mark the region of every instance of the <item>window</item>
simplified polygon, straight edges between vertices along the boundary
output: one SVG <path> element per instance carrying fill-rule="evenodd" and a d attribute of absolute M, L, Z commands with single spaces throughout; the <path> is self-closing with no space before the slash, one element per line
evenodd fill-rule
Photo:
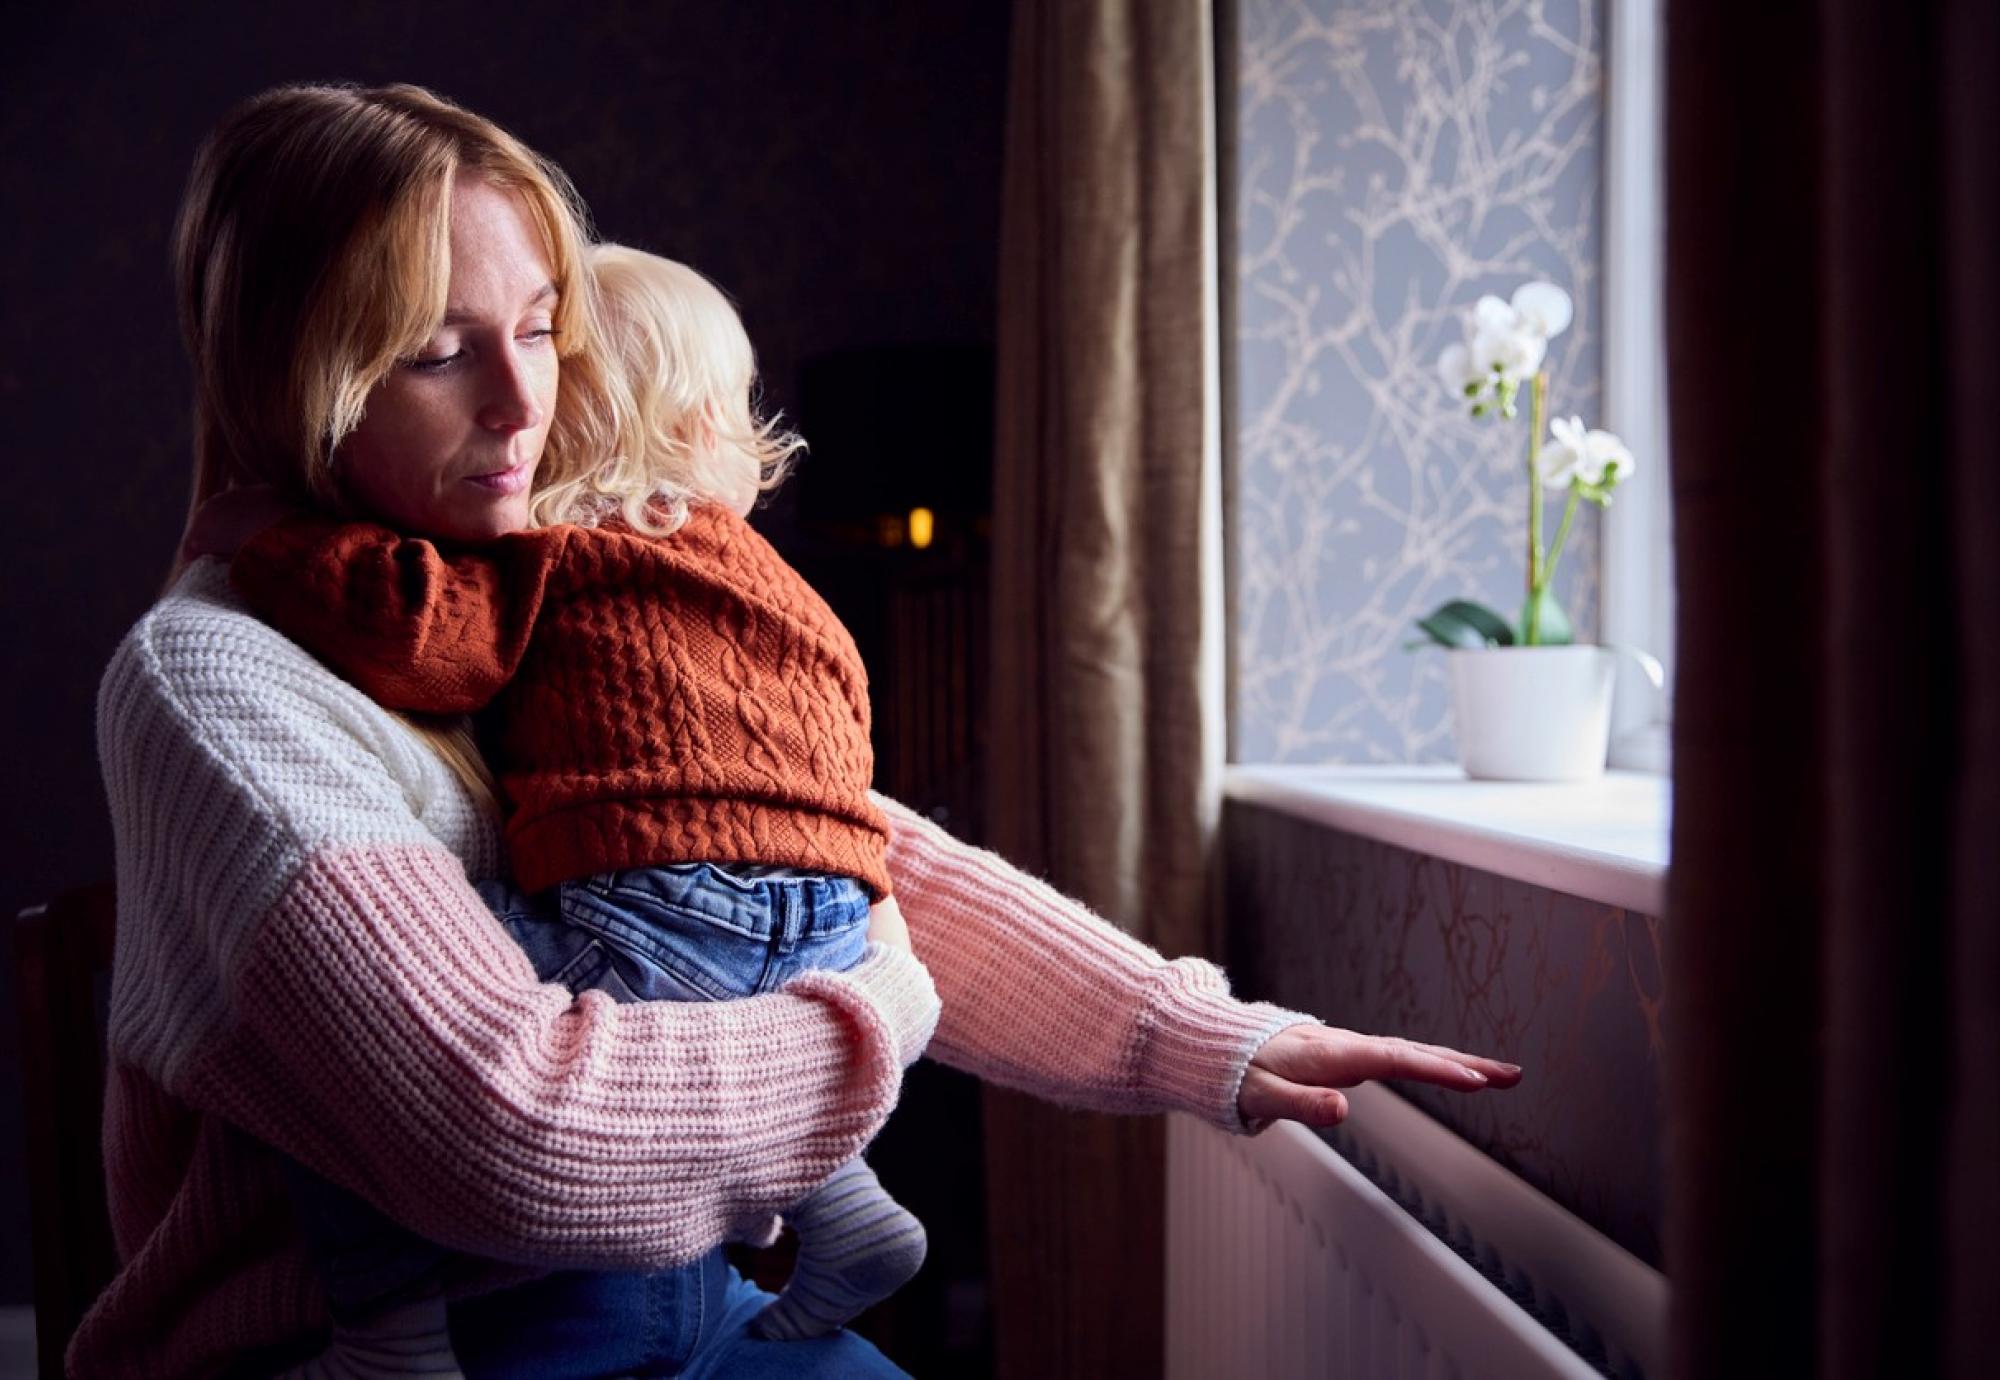
<path fill-rule="evenodd" d="M 1444 658 L 1403 650 L 1415 619 L 1453 596 L 1518 607 L 1526 521 L 1520 460 L 1526 424 L 1470 423 L 1437 381 L 1436 360 L 1474 299 L 1544 277 L 1570 291 L 1577 318 L 1550 352 L 1554 415 L 1578 414 L 1625 437 L 1641 464 L 1608 513 L 1580 517 L 1558 576 L 1558 594 L 1588 635 L 1671 659 L 1671 590 L 1662 350 L 1658 0 L 1359 4 L 1355 0 L 1276 0 L 1236 7 L 1230 104 L 1233 308 L 1227 365 L 1232 401 L 1232 759 L 1243 763 L 1434 762 L 1453 759 Z M 1635 670 L 1621 690 L 1615 764 L 1664 766 L 1665 702 Z"/>
<path fill-rule="evenodd" d="M 1660 18 L 1658 0 L 1627 0 L 1612 13 L 1609 37 L 1605 158 L 1605 423 L 1647 462 L 1619 494 L 1605 521 L 1603 560 L 1603 642 L 1641 648 L 1660 658 L 1668 676 L 1665 694 L 1655 692 L 1634 666 L 1623 665 L 1614 715 L 1612 765 L 1659 771 L 1666 770 L 1673 669 L 1673 584 L 1663 296 L 1663 186 Z"/>

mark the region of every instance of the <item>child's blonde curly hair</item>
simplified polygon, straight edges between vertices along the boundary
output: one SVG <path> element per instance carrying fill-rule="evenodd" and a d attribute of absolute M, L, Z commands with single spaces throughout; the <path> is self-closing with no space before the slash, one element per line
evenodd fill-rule
<path fill-rule="evenodd" d="M 595 281 L 600 328 L 621 378 L 620 431 L 614 453 L 600 464 L 542 488 L 531 502 L 536 526 L 562 522 L 592 524 L 616 515 L 638 530 L 664 535 L 684 524 L 690 503 L 715 502 L 746 514 L 761 494 L 780 484 L 805 442 L 773 418 L 759 418 L 751 395 L 756 379 L 754 352 L 738 314 L 717 286 L 684 264 L 619 244 L 590 246 L 585 257 Z"/>

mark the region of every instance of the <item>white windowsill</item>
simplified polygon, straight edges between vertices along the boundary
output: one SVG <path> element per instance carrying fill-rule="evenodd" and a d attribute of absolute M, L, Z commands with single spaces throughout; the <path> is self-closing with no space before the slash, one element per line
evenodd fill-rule
<path fill-rule="evenodd" d="M 1672 799 L 1669 777 L 1652 773 L 1610 770 L 1601 781 L 1575 784 L 1530 784 L 1471 781 L 1455 766 L 1320 766 L 1234 765 L 1224 772 L 1224 796 L 1289 813 L 1336 829 L 1564 893 L 1655 916 L 1663 914 Z"/>

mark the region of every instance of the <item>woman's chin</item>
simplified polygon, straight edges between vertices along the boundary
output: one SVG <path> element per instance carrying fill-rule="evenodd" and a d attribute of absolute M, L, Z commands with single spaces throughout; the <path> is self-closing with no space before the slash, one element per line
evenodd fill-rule
<path fill-rule="evenodd" d="M 478 495 L 472 501 L 453 504 L 450 513 L 438 513 L 434 524 L 413 529 L 414 535 L 464 542 L 484 542 L 529 527 L 529 494 L 522 492 L 508 495 Z"/>

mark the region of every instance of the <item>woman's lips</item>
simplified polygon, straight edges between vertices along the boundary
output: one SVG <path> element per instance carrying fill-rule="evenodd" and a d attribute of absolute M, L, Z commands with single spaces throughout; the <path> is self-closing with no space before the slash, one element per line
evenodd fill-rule
<path fill-rule="evenodd" d="M 509 468 L 466 477 L 468 482 L 499 495 L 512 495 L 526 490 L 531 482 L 535 466 L 532 462 L 524 461 Z"/>

